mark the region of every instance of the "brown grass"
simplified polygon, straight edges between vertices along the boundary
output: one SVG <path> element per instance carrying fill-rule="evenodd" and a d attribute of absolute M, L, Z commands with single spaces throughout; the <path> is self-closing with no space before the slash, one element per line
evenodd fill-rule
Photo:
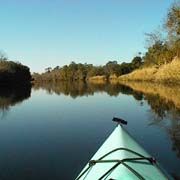
<path fill-rule="evenodd" d="M 180 59 L 176 58 L 172 61 L 172 62 L 166 65 L 164 65 L 160 68 L 156 74 L 156 81 L 172 82 L 177 82 L 179 81 L 180 83 Z"/>
<path fill-rule="evenodd" d="M 118 78 L 118 80 L 130 80 L 143 81 L 141 80 L 146 81 L 154 81 L 155 79 L 155 75 L 157 71 L 157 68 L 155 67 L 148 67 L 150 68 L 145 68 L 136 70 L 131 73 L 127 74 L 128 75 L 123 75 Z"/>
<path fill-rule="evenodd" d="M 125 75 L 118 77 L 118 79 L 120 82 L 123 81 L 148 81 L 163 82 L 180 83 L 180 59 L 178 58 L 174 58 L 174 60 L 170 63 L 160 66 L 159 68 L 155 66 L 146 68 L 139 69 L 134 71 L 133 72 L 126 75 Z"/>

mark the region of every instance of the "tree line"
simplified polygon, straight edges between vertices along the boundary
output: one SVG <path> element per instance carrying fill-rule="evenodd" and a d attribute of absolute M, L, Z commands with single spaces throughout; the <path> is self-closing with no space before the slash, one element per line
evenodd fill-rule
<path fill-rule="evenodd" d="M 49 67 L 45 69 L 45 72 L 41 74 L 35 73 L 33 74 L 33 78 L 37 81 L 49 81 L 68 80 L 72 81 L 77 80 L 86 80 L 90 77 L 104 75 L 109 80 L 110 75 L 114 75 L 119 76 L 129 73 L 136 69 L 154 65 L 158 67 L 164 64 L 169 63 L 176 57 L 180 57 L 180 1 L 176 1 L 178 2 L 173 3 L 169 9 L 166 17 L 162 27 L 164 28 L 161 31 L 153 33 L 146 33 L 147 40 L 148 44 L 147 46 L 147 50 L 142 56 L 140 52 L 139 55 L 133 58 L 131 62 L 129 63 L 124 62 L 120 64 L 116 61 L 108 61 L 105 65 L 101 66 L 94 66 L 91 64 L 83 63 L 85 64 L 72 62 L 68 65 L 61 67 L 57 66 L 54 68 Z"/>
<path fill-rule="evenodd" d="M 95 66 L 91 64 L 83 63 L 85 64 L 72 62 L 68 65 L 61 67 L 58 66 L 54 68 L 53 69 L 49 67 L 45 69 L 45 72 L 41 74 L 35 73 L 33 74 L 33 78 L 37 81 L 59 81 L 57 80 L 64 81 L 84 80 L 87 80 L 89 77 L 105 75 L 107 80 L 109 79 L 110 75 L 114 75 L 118 76 L 129 73 L 138 68 L 142 65 L 142 58 L 139 56 L 134 57 L 132 61 L 131 63 L 122 62 L 124 63 L 120 64 L 119 65 L 117 61 L 110 61 L 105 64 L 106 65 L 100 66 Z"/>
<path fill-rule="evenodd" d="M 137 100 L 142 100 L 143 98 L 143 96 L 141 92 L 137 92 L 135 91 L 131 88 L 127 86 L 119 84 L 115 84 L 107 83 L 109 84 L 101 83 L 99 84 L 95 83 L 91 83 L 80 81 L 72 81 L 74 82 L 66 81 L 62 81 L 61 83 L 53 82 L 54 81 L 48 82 L 44 81 L 42 82 L 38 82 L 33 85 L 33 89 L 37 90 L 40 89 L 45 89 L 48 94 L 52 94 L 54 93 L 58 95 L 59 95 L 63 94 L 67 96 L 72 96 L 70 97 L 74 98 L 82 96 L 90 96 L 94 94 L 96 92 L 105 92 L 110 96 L 118 96 L 120 92 L 121 93 L 131 95 Z"/>

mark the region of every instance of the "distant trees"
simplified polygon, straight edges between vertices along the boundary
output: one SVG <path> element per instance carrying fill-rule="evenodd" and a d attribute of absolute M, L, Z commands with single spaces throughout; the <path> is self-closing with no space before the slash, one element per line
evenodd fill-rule
<path fill-rule="evenodd" d="M 117 62 L 118 61 L 109 61 L 109 63 L 108 61 L 104 67 L 104 74 L 105 74 L 108 79 L 110 75 L 114 74 L 119 75 L 119 66 Z"/>
<path fill-rule="evenodd" d="M 138 68 L 143 64 L 142 59 L 142 58 L 138 56 L 134 58 L 133 59 L 131 63 L 124 63 L 120 64 L 119 65 L 117 61 L 109 61 L 103 66 L 94 66 L 91 64 L 84 63 L 86 64 L 72 62 L 68 65 L 66 65 L 62 67 L 57 66 L 54 68 L 46 68 L 44 73 L 40 74 L 36 73 L 33 74 L 33 78 L 37 81 L 71 81 L 82 80 L 84 81 L 91 77 L 105 75 L 107 80 L 108 78 L 109 80 L 110 75 L 114 75 L 118 76 L 121 75 L 126 74 Z"/>
<path fill-rule="evenodd" d="M 103 75 L 108 80 L 111 75 L 116 75 L 112 77 L 114 77 L 126 74 L 131 72 L 136 69 L 140 68 L 144 66 L 157 66 L 157 67 L 170 62 L 175 58 L 173 57 L 180 56 L 180 1 L 178 1 L 172 5 L 167 14 L 166 19 L 164 23 L 164 30 L 166 30 L 166 33 L 157 32 L 153 33 L 146 33 L 147 39 L 148 44 L 146 53 L 142 57 L 142 53 L 138 53 L 138 55 L 134 57 L 130 63 L 124 62 L 120 64 L 116 61 L 108 61 L 105 65 L 101 66 L 94 66 L 91 64 L 86 64 L 72 62 L 68 65 L 61 67 L 57 66 L 53 69 L 49 67 L 47 68 L 45 73 L 39 74 L 34 75 L 35 80 L 54 81 L 61 80 L 66 81 L 85 80 L 93 76 L 99 76 Z"/>

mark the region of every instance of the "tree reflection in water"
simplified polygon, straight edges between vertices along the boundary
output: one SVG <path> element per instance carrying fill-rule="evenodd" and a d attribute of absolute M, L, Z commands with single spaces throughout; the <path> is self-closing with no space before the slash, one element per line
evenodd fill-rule
<path fill-rule="evenodd" d="M 172 149 L 176 152 L 178 157 L 180 158 L 180 86 L 176 86 L 159 84 L 134 82 L 127 82 L 122 84 L 128 86 L 131 88 L 135 91 L 136 91 L 140 92 L 144 94 L 144 98 L 151 108 L 149 112 L 149 118 L 151 122 L 150 124 L 154 124 L 166 130 L 170 136 L 172 141 L 173 146 Z"/>
<path fill-rule="evenodd" d="M 145 95 L 145 97 L 147 101 L 151 108 L 149 115 L 150 115 L 151 123 L 157 125 L 166 130 L 169 134 L 172 140 L 173 146 L 173 150 L 177 151 L 177 156 L 180 157 L 180 109 L 177 108 L 172 101 L 165 101 L 167 100 L 163 98 L 158 95 Z M 166 119 L 170 120 L 171 121 L 167 123 Z"/>
<path fill-rule="evenodd" d="M 137 91 L 135 91 L 131 88 L 127 86 L 119 84 L 103 83 L 86 83 L 83 81 L 74 81 L 72 82 L 68 81 L 58 82 L 54 82 L 50 81 L 52 82 L 39 82 L 34 84 L 33 87 L 34 90 L 43 89 L 47 91 L 47 93 L 51 94 L 54 93 L 58 95 L 63 94 L 75 98 L 79 96 L 85 96 L 94 95 L 95 92 L 106 92 L 108 95 L 113 96 L 118 96 L 119 94 L 120 93 L 129 95 L 133 95 L 135 99 L 140 100 L 144 99 L 143 98 L 143 94 Z"/>
<path fill-rule="evenodd" d="M 150 120 L 150 125 L 157 125 L 166 130 L 169 134 L 172 140 L 173 146 L 173 150 L 176 151 L 178 156 L 180 157 L 180 87 L 169 86 L 161 85 L 150 83 L 138 83 L 132 82 L 134 83 L 127 82 L 122 84 L 114 83 L 96 83 L 98 84 L 92 83 L 85 83 L 82 81 L 78 81 L 74 82 L 47 82 L 49 83 L 43 82 L 34 84 L 33 89 L 42 89 L 46 90 L 50 94 L 55 93 L 59 95 L 62 94 L 75 98 L 79 96 L 87 96 L 92 95 L 96 92 L 105 92 L 111 96 L 117 96 L 121 93 L 123 94 L 132 95 L 136 100 L 140 102 L 140 105 L 143 105 L 143 101 L 145 101 L 150 105 L 150 110 L 148 115 Z M 167 123 L 167 119 L 171 121 Z"/>
<path fill-rule="evenodd" d="M 0 109 L 1 119 L 3 119 L 7 114 L 10 109 L 10 106 L 12 106 L 16 105 L 26 99 L 30 97 L 31 93 L 31 85 L 26 85 L 16 86 L 12 85 L 14 86 L 1 86 L 0 89 Z"/>
<path fill-rule="evenodd" d="M 81 81 L 77 81 L 75 82 L 47 82 L 49 83 L 43 82 L 39 84 L 35 83 L 33 87 L 36 91 L 36 89 L 44 89 L 50 94 L 55 93 L 59 95 L 62 94 L 70 96 L 73 98 L 80 96 L 85 96 L 92 95 L 96 92 L 105 92 L 111 96 L 117 96 L 121 93 L 124 94 L 131 95 L 138 101 L 140 101 L 140 105 L 143 105 L 143 101 L 145 101 L 149 104 L 150 108 L 149 115 L 149 119 L 151 120 L 150 125 L 154 124 L 159 126 L 165 129 L 169 134 L 172 140 L 173 146 L 173 150 L 177 151 L 177 155 L 180 156 L 180 87 L 176 86 L 177 87 L 170 86 L 151 84 L 153 83 L 138 83 L 132 82 L 134 83 L 126 82 L 125 84 L 109 83 L 108 84 L 102 83 L 95 84 L 89 83 L 85 83 Z M 164 119 L 169 119 L 170 121 L 168 124 Z"/>

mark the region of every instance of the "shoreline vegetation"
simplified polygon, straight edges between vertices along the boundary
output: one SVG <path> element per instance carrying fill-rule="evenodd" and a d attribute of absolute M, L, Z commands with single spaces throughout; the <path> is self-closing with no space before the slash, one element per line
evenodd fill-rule
<path fill-rule="evenodd" d="M 165 84 L 161 84 L 145 82 L 140 82 L 124 81 L 120 84 L 115 82 L 107 83 L 104 81 L 94 81 L 97 83 L 92 83 L 80 81 L 76 81 L 70 82 L 71 81 L 55 82 L 54 81 L 48 82 L 42 81 L 44 82 L 38 82 L 33 85 L 33 91 L 40 89 L 44 91 L 49 94 L 52 94 L 69 96 L 74 99 L 78 97 L 85 96 L 85 97 L 94 95 L 96 93 L 106 93 L 110 96 L 116 96 L 114 97 L 120 96 L 124 94 L 132 96 L 137 102 L 140 106 L 146 106 L 146 102 L 149 108 L 147 112 L 149 117 L 148 122 L 149 125 L 153 125 L 155 124 L 166 129 L 168 133 L 169 133 L 173 143 L 173 150 L 176 151 L 178 157 L 180 154 L 180 142 L 179 135 L 180 123 L 179 119 L 180 113 L 180 90 L 179 85 Z M 170 120 L 167 124 L 167 118 Z M 167 126 L 168 123 L 171 126 Z"/>
<path fill-rule="evenodd" d="M 33 74 L 34 83 L 44 81 L 48 82 L 55 81 L 53 82 L 64 81 L 86 81 L 92 83 L 104 83 L 108 82 L 113 83 L 121 83 L 125 81 L 149 82 L 158 83 L 159 83 L 180 84 L 180 58 L 176 56 L 170 63 L 164 64 L 160 66 L 154 65 L 146 67 L 136 68 L 134 68 L 135 70 L 131 72 L 126 74 L 124 72 L 123 74 L 118 76 L 118 73 L 109 74 L 99 73 L 98 75 L 94 75 L 86 77 L 87 76 L 81 74 L 81 78 L 80 79 L 76 73 L 78 70 L 73 73 L 73 78 L 72 79 L 67 77 L 63 79 L 60 77 L 63 77 L 57 74 L 62 72 L 60 71 L 62 70 L 53 70 L 49 72 L 46 72 L 42 74 Z M 78 67 L 78 64 L 74 63 L 75 67 L 77 65 Z M 104 66 L 105 67 L 109 62 Z"/>
<path fill-rule="evenodd" d="M 11 86 L 26 85 L 30 84 L 31 80 L 31 75 L 30 70 L 27 66 L 23 65 L 22 64 L 18 62 L 10 61 L 4 56 L 0 53 L 0 86 Z"/>
<path fill-rule="evenodd" d="M 118 77 L 118 82 L 125 81 L 146 81 L 162 83 L 175 83 L 180 84 L 180 60 L 179 58 L 175 58 L 173 61 L 167 64 L 165 64 L 159 67 L 155 66 L 144 68 L 136 70 L 129 74 Z"/>
<path fill-rule="evenodd" d="M 66 65 L 62 67 L 57 66 L 54 68 L 49 67 L 45 69 L 45 72 L 41 74 L 37 73 L 34 73 L 33 76 L 34 81 L 61 81 L 76 81 L 80 80 L 87 81 L 92 79 L 96 79 L 107 80 L 113 78 L 129 73 L 138 68 L 142 65 L 142 59 L 139 55 L 133 58 L 133 59 L 130 63 L 122 62 L 124 63 L 120 64 L 119 65 L 117 61 L 108 61 L 105 65 L 101 66 L 95 66 L 91 64 L 83 63 L 85 64 L 72 62 L 68 65 Z"/>
<path fill-rule="evenodd" d="M 53 81 L 76 81 L 80 80 L 94 82 L 99 83 L 105 81 L 112 81 L 116 82 L 127 81 L 145 81 L 165 83 L 169 83 L 180 84 L 180 0 L 171 5 L 164 22 L 162 26 L 164 28 L 161 31 L 152 33 L 146 33 L 147 51 L 143 54 L 139 52 L 137 56 L 134 57 L 130 63 L 124 62 L 120 64 L 116 61 L 108 61 L 105 65 L 101 66 L 94 66 L 91 64 L 84 63 L 86 64 L 72 62 L 68 65 L 61 67 L 57 66 L 54 68 L 49 67 L 45 69 L 45 72 L 41 74 L 35 72 L 33 75 L 34 82 L 44 81 L 48 82 Z"/>
<path fill-rule="evenodd" d="M 173 61 L 167 64 L 165 64 L 159 67 L 158 66 L 154 66 L 140 69 L 136 70 L 129 74 L 118 77 L 118 82 L 125 81 L 145 81 L 163 83 L 173 83 L 180 84 L 180 58 L 174 58 Z"/>
<path fill-rule="evenodd" d="M 164 64 L 158 67 L 159 66 L 154 66 L 141 68 L 137 69 L 130 73 L 123 75 L 119 76 L 119 77 L 114 74 L 109 77 L 108 81 L 112 83 L 123 83 L 124 81 L 128 81 L 147 82 L 161 83 L 176 84 L 180 84 L 180 58 L 174 58 L 173 61 L 167 64 Z M 90 78 L 89 77 L 89 81 L 93 83 L 103 82 L 107 81 L 106 77 L 104 76 L 94 76 Z"/>
<path fill-rule="evenodd" d="M 83 63 L 85 64 L 72 62 L 68 65 L 61 66 L 57 66 L 53 68 L 47 67 L 43 73 L 33 73 L 32 76 L 28 67 L 23 65 L 18 62 L 9 61 L 0 51 L 0 85 L 14 85 L 31 83 L 35 83 L 44 81 L 46 82 L 71 81 L 83 81 L 95 83 L 111 82 L 115 83 L 125 81 L 145 81 L 163 83 L 167 83 L 180 84 L 180 1 L 176 1 L 170 8 L 167 13 L 167 15 L 163 24 L 163 31 L 151 33 L 146 33 L 147 40 L 147 50 L 143 55 L 140 51 L 129 63 L 125 62 L 120 64 L 116 61 L 108 61 L 105 65 L 95 66 L 91 64 Z"/>

